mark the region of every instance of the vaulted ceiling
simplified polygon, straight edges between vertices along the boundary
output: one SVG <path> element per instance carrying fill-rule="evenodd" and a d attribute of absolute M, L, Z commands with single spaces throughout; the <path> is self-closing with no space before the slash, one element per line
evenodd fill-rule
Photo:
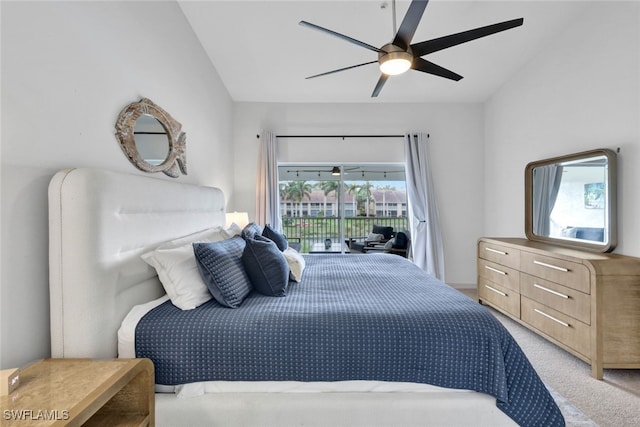
<path fill-rule="evenodd" d="M 308 76 L 377 59 L 376 53 L 332 36 L 298 25 L 299 21 L 304 20 L 378 47 L 393 40 L 392 0 L 336 0 L 328 1 L 292 0 L 284 1 L 210 0 L 206 1 L 179 1 L 180 6 L 234 101 L 264 102 L 484 102 L 502 85 L 543 50 L 589 5 L 589 1 L 484 1 L 430 0 L 412 41 L 417 42 L 517 18 L 525 18 L 523 26 L 436 52 L 424 58 L 465 77 L 458 82 L 411 70 L 403 75 L 391 77 L 378 98 L 370 98 L 380 73 L 377 63 L 313 79 L 304 79 Z M 410 1 L 396 1 L 396 20 L 399 27 Z"/>

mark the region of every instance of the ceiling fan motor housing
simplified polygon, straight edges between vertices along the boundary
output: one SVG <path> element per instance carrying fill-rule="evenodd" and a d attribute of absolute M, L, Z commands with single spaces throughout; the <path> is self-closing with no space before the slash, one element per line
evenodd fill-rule
<path fill-rule="evenodd" d="M 408 70 L 412 65 L 414 57 L 410 47 L 406 50 L 391 43 L 388 43 L 380 48 L 378 55 L 378 60 L 381 70 L 386 74 L 399 74 Z M 388 67 L 391 63 L 402 64 L 400 68 L 392 69 L 390 72 Z"/>

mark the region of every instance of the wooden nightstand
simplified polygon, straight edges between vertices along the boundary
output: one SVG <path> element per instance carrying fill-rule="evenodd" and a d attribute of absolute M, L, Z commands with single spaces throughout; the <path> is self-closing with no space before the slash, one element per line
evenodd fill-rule
<path fill-rule="evenodd" d="M 35 363 L 20 371 L 20 387 L 9 395 L 0 397 L 1 420 L 0 425 L 5 426 L 142 426 L 154 427 L 155 423 L 154 368 L 150 359 L 123 359 L 103 360 L 81 359 L 46 359 Z"/>

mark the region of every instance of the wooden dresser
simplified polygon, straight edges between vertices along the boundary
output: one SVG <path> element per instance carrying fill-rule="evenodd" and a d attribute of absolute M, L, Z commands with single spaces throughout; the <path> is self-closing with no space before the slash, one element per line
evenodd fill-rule
<path fill-rule="evenodd" d="M 593 378 L 603 378 L 603 368 L 617 368 L 640 369 L 640 259 L 616 254 L 596 253 L 567 248 L 520 238 L 481 238 L 478 242 L 478 298 L 481 303 L 491 306 L 591 365 Z"/>

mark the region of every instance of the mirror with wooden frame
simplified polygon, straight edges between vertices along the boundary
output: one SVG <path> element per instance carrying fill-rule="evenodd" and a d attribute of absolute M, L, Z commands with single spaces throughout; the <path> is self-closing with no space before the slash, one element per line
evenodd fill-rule
<path fill-rule="evenodd" d="M 525 167 L 525 232 L 528 239 L 581 249 L 603 252 L 613 251 L 617 243 L 617 187 L 616 178 L 617 174 L 616 153 L 608 149 L 599 149 L 532 162 Z"/>
<path fill-rule="evenodd" d="M 181 174 L 187 175 L 186 158 L 186 134 L 181 131 L 182 125 L 164 110 L 147 98 L 143 98 L 139 101 L 131 103 L 120 112 L 115 126 L 116 130 L 115 134 L 123 151 L 130 161 L 140 170 L 147 172 L 162 172 L 171 177 L 177 178 Z"/>

